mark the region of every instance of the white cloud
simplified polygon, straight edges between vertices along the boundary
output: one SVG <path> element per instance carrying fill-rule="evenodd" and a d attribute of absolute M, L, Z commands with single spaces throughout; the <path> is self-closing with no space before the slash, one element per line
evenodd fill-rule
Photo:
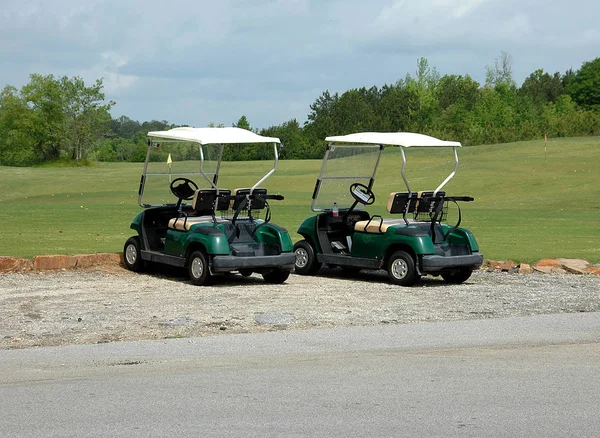
<path fill-rule="evenodd" d="M 417 58 L 425 57 L 442 73 L 470 74 L 476 79 L 483 81 L 486 65 L 492 65 L 502 50 L 512 54 L 515 79 L 519 83 L 538 67 L 551 72 L 565 70 L 597 57 L 597 45 L 600 40 L 599 6 L 595 0 L 580 0 L 548 2 L 544 0 L 330 0 L 201 0 L 194 2 L 175 0 L 161 4 L 138 0 L 4 0 L 0 20 L 0 73 L 6 84 L 20 86 L 27 82 L 29 73 L 81 76 L 89 82 L 103 76 L 107 98 L 117 101 L 114 114 L 124 114 L 138 120 L 165 119 L 176 122 L 204 125 L 211 121 L 231 124 L 245 113 L 253 125 L 262 127 L 281 123 L 294 117 L 303 122 L 313 101 L 326 89 L 342 92 L 352 87 L 370 86 L 393 82 L 415 71 Z"/>

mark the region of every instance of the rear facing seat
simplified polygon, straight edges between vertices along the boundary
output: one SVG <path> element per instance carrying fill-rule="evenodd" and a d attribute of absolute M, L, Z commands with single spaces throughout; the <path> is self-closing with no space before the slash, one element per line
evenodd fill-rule
<path fill-rule="evenodd" d="M 192 207 L 196 215 L 192 216 L 182 215 L 178 217 L 170 219 L 168 223 L 168 228 L 181 231 L 188 231 L 194 224 L 203 223 L 226 222 L 226 220 L 220 219 L 216 219 L 214 215 L 215 207 L 215 201 L 217 201 L 216 210 L 219 211 L 227 210 L 229 207 L 230 190 L 223 189 L 219 189 L 218 200 L 216 189 L 198 189 L 195 193 L 192 202 Z"/>

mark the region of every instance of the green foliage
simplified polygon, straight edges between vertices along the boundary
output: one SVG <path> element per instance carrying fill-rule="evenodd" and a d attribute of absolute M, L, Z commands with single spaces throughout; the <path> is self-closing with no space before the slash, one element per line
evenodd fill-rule
<path fill-rule="evenodd" d="M 569 82 L 567 88 L 568 93 L 578 105 L 585 109 L 600 111 L 600 57 L 592 61 L 584 63 Z"/>
<path fill-rule="evenodd" d="M 92 145 L 105 134 L 110 117 L 109 111 L 114 102 L 103 104 L 104 98 L 102 80 L 98 80 L 90 87 L 86 87 L 81 78 L 56 78 L 52 75 L 44 76 L 32 73 L 30 82 L 17 91 L 14 87 L 6 86 L 0 95 L 0 163 L 11 165 L 30 165 L 56 159 L 62 156 L 69 156 L 78 161 L 86 156 Z"/>

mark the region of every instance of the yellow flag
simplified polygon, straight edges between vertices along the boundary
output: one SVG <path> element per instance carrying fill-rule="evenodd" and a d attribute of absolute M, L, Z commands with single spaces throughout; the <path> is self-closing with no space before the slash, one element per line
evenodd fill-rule
<path fill-rule="evenodd" d="M 167 165 L 168 164 L 170 165 L 172 162 L 171 154 L 169 153 L 167 161 Z"/>

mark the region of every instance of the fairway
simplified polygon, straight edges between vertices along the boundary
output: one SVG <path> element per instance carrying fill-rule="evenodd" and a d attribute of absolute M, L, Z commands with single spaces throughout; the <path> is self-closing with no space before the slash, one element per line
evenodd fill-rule
<path fill-rule="evenodd" d="M 593 263 L 600 263 L 600 137 L 586 137 L 523 142 L 463 148 L 459 150 L 459 168 L 457 174 L 445 188 L 448 195 L 471 195 L 476 202 L 462 204 L 462 225 L 473 232 L 486 259 L 509 259 L 519 262 L 532 262 L 549 257 L 583 258 Z M 92 167 L 64 168 L 26 168 L 0 167 L 0 256 L 28 257 L 44 254 L 73 254 L 107 252 L 121 252 L 125 240 L 133 234 L 128 225 L 140 208 L 137 204 L 137 194 L 143 163 L 100 163 Z M 285 201 L 272 201 L 273 222 L 287 228 L 295 241 L 301 238 L 295 232 L 302 220 L 311 214 L 310 203 L 315 181 L 320 169 L 321 160 L 288 161 L 282 160 L 275 173 L 264 185 L 271 193 L 283 193 Z M 433 190 L 453 168 L 453 160 L 448 151 L 421 150 L 407 150 L 407 176 L 413 190 Z M 384 215 L 389 192 L 406 190 L 400 175 L 401 158 L 397 148 L 387 148 L 382 158 L 374 186 L 376 202 L 369 212 Z M 272 166 L 272 161 L 258 162 L 223 162 L 219 186 L 229 189 L 250 186 Z"/>

